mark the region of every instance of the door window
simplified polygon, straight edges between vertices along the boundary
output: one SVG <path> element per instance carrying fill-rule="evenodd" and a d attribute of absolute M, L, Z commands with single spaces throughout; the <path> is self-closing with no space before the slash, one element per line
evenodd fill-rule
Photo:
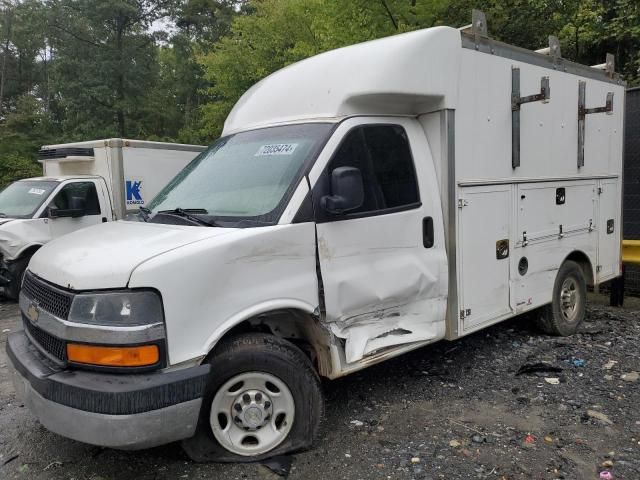
<path fill-rule="evenodd" d="M 356 167 L 361 171 L 364 185 L 364 201 L 361 207 L 356 210 L 349 212 L 348 216 L 383 213 L 389 210 L 403 210 L 419 206 L 420 202 L 417 180 L 408 138 L 405 129 L 398 125 L 364 125 L 351 130 L 347 135 L 329 163 L 328 174 L 338 167 Z"/>
<path fill-rule="evenodd" d="M 85 200 L 86 210 L 86 215 L 100 215 L 100 210 L 99 201 L 95 184 L 92 182 L 76 182 L 65 185 L 56 195 L 55 198 L 51 201 L 50 206 L 53 206 L 61 210 L 69 209 L 73 203 L 70 199 L 74 198 L 80 198 Z"/>

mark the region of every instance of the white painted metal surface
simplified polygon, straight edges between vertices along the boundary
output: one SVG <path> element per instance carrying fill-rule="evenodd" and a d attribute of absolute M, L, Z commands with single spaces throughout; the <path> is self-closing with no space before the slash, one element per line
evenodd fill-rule
<path fill-rule="evenodd" d="M 174 248 L 152 254 L 145 245 L 138 250 L 139 262 L 122 260 L 123 266 L 113 270 L 133 270 L 128 287 L 154 287 L 161 293 L 165 310 L 170 362 L 175 364 L 206 355 L 226 332 L 238 324 L 261 314 L 286 309 L 294 309 L 311 314 L 318 309 L 318 280 L 316 275 L 315 232 L 313 223 L 294 224 L 234 230 L 197 227 L 183 227 L 180 234 L 172 234 Z M 152 228 L 121 222 L 121 246 L 114 249 L 114 253 L 137 241 L 130 230 L 137 229 L 148 234 L 148 242 L 155 244 Z M 185 239 L 201 235 L 212 235 L 212 231 L 219 234 L 186 244 Z M 90 249 L 96 257 L 100 256 L 100 246 L 106 246 L 106 242 Z M 93 229 L 97 238 L 102 228 Z M 180 240 L 184 246 L 178 249 Z"/>
<path fill-rule="evenodd" d="M 274 73 L 253 86 L 242 96 L 226 120 L 223 135 L 261 126 L 312 119 L 325 119 L 366 114 L 416 115 L 423 112 L 457 107 L 457 81 L 461 51 L 460 33 L 451 27 L 435 27 L 364 43 L 328 52 L 294 64 Z"/>
<path fill-rule="evenodd" d="M 402 126 L 407 132 L 411 145 L 421 192 L 421 205 L 410 210 L 355 219 L 317 224 L 319 258 L 324 287 L 326 319 L 335 335 L 346 340 L 345 361 L 351 364 L 376 351 L 394 346 L 423 341 L 437 340 L 443 337 L 445 328 L 447 267 L 442 226 L 442 216 L 433 161 L 419 125 L 412 119 L 373 118 L 349 120 L 341 124 L 333 138 L 340 142 L 355 126 L 377 124 L 394 124 Z M 431 248 L 424 248 L 422 240 L 423 217 L 432 216 L 438 233 L 435 245 Z M 326 165 L 318 162 L 316 166 L 324 169 Z"/>

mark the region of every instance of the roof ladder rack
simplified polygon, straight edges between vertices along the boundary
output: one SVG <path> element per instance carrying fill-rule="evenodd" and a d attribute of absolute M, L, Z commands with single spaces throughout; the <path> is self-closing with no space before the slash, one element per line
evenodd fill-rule
<path fill-rule="evenodd" d="M 547 55 L 556 59 L 561 58 L 561 49 L 559 39 L 555 36 L 549 36 L 548 38 L 549 42 L 549 46 L 534 51 L 540 54 Z"/>
<path fill-rule="evenodd" d="M 486 17 L 485 13 L 476 9 L 472 9 L 472 23 L 459 28 L 458 30 L 463 33 L 471 35 L 474 39 L 476 50 L 479 49 L 480 39 L 481 37 L 488 38 L 488 29 L 487 24 Z"/>
<path fill-rule="evenodd" d="M 615 58 L 613 54 L 607 52 L 605 63 L 591 66 L 591 68 L 602 70 L 605 70 L 607 74 L 610 78 L 613 78 L 615 74 Z"/>

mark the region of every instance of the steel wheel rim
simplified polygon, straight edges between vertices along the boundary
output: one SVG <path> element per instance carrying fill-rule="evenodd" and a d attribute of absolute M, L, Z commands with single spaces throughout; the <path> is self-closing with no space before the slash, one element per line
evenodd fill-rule
<path fill-rule="evenodd" d="M 248 372 L 231 377 L 216 393 L 211 404 L 210 423 L 214 436 L 221 446 L 233 453 L 243 456 L 253 456 L 265 453 L 275 448 L 286 439 L 293 425 L 295 414 L 295 403 L 291 392 L 285 383 L 273 375 L 263 372 Z"/>
<path fill-rule="evenodd" d="M 567 322 L 572 323 L 577 319 L 580 301 L 580 296 L 578 288 L 578 283 L 576 279 L 572 277 L 564 279 L 560 292 L 560 307 L 563 317 Z"/>

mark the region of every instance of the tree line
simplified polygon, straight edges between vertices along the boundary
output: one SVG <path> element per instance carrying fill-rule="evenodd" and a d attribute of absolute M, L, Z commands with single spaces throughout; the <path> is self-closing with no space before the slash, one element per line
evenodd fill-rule
<path fill-rule="evenodd" d="M 197 144 L 210 144 L 220 133 L 226 115 L 239 96 L 254 83 L 275 70 L 312 55 L 354 43 L 436 25 L 461 26 L 470 23 L 471 8 L 481 8 L 487 15 L 491 37 L 532 50 L 546 46 L 548 35 L 559 36 L 564 57 L 586 64 L 603 64 L 607 51 L 616 55 L 616 68 L 632 86 L 640 83 L 640 2 L 636 0 L 143 0 L 0 0 L 0 185 L 41 171 L 35 159 L 39 145 L 112 137 L 123 137 Z"/>

